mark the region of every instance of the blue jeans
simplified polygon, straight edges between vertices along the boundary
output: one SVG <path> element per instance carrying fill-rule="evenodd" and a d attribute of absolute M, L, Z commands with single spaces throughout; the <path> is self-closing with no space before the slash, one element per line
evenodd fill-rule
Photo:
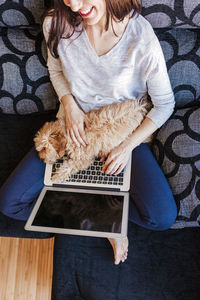
<path fill-rule="evenodd" d="M 171 191 L 167 181 L 164 175 L 156 161 L 147 144 L 142 144 L 132 151 L 132 170 L 130 196 L 129 216 L 129 220 L 143 227 L 154 230 L 164 230 L 170 228 L 177 216 L 177 208 Z M 0 191 L 0 211 L 4 214 L 12 218 L 22 220 L 27 220 L 39 194 L 44 185 L 43 182 L 45 164 L 39 160 L 38 156 L 35 150 L 33 148 L 25 157 L 3 185 Z"/>

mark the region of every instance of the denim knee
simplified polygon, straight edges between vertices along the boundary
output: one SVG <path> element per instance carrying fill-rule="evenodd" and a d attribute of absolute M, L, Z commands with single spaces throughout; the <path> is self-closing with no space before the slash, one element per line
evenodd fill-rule
<path fill-rule="evenodd" d="M 18 202 L 14 194 L 11 193 L 9 189 L 3 186 L 0 190 L 0 210 L 3 214 L 12 218 L 14 218 L 17 210 L 17 208 L 15 204 L 16 203 Z"/>
<path fill-rule="evenodd" d="M 151 227 L 156 230 L 165 230 L 170 229 L 176 220 L 177 216 L 177 208 L 175 202 L 172 202 L 168 209 L 160 211 L 157 215 L 151 218 L 152 217 L 143 216 L 143 219 L 145 223 Z"/>
<path fill-rule="evenodd" d="M 5 215 L 12 218 L 20 220 L 27 220 L 33 207 L 36 200 L 43 186 L 43 181 L 39 180 L 33 184 L 27 185 L 25 190 L 23 187 L 18 189 L 16 187 L 12 189 L 12 186 L 6 184 L 1 188 L 0 193 L 0 211 Z"/>

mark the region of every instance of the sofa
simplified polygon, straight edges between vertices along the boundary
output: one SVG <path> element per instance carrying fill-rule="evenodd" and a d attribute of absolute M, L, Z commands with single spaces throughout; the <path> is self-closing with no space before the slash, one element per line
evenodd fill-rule
<path fill-rule="evenodd" d="M 107 239 L 25 231 L 23 221 L 14 220 L 0 213 L 0 235 L 10 237 L 33 238 L 46 238 L 55 237 L 52 294 L 52 300 L 76 299 L 97 300 L 194 300 L 200 299 L 200 229 L 200 72 L 200 5 L 199 0 L 184 1 L 180 0 L 142 0 L 142 15 L 148 19 L 154 28 L 163 49 L 172 86 L 175 94 L 176 106 L 174 113 L 166 123 L 157 131 L 152 147 L 152 151 L 166 176 L 174 194 L 178 210 L 177 220 L 170 230 L 156 232 L 142 228 L 131 222 L 128 227 L 129 245 L 128 261 L 115 267 L 113 260 L 113 252 Z M 46 47 L 41 27 L 41 18 L 46 8 L 51 6 L 51 1 L 37 0 L 0 0 L 0 159 L 1 163 L 0 174 L 0 186 L 33 145 L 33 138 L 38 129 L 47 121 L 54 120 L 58 109 L 58 100 L 55 92 L 50 82 L 46 65 Z"/>

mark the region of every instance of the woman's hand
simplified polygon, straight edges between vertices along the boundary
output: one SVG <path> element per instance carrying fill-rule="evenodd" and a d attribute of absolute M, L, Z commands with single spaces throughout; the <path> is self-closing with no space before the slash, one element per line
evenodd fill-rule
<path fill-rule="evenodd" d="M 140 125 L 135 131 L 133 131 L 131 135 L 127 138 L 118 146 L 113 149 L 107 158 L 102 170 L 104 172 L 107 174 L 112 174 L 116 175 L 120 173 L 123 169 L 127 163 L 132 150 L 142 143 L 152 134 L 158 129 L 157 125 L 150 119 L 147 116 Z M 103 162 L 105 159 L 105 157 L 102 157 L 101 161 Z"/>
<path fill-rule="evenodd" d="M 66 132 L 70 134 L 69 135 L 73 142 L 79 147 L 81 146 L 79 145 L 86 146 L 88 143 L 85 133 L 85 127 L 90 128 L 90 122 L 86 115 L 78 106 L 72 97 L 68 98 L 67 102 L 65 102 L 64 108 L 65 112 Z"/>
<path fill-rule="evenodd" d="M 108 156 L 104 165 L 102 169 L 102 172 L 106 172 L 105 173 L 110 175 L 112 174 L 117 175 L 123 170 L 127 163 L 129 159 L 130 155 L 132 151 L 132 148 L 130 144 L 129 139 L 127 139 L 118 146 L 113 149 Z M 101 161 L 102 163 L 105 159 L 105 157 L 103 157 L 102 156 Z"/>

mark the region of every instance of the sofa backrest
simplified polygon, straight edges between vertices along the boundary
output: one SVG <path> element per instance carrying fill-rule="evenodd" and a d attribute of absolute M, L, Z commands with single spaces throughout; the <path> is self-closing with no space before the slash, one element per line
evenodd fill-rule
<path fill-rule="evenodd" d="M 0 109 L 3 113 L 18 114 L 42 113 L 49 110 L 56 109 L 58 101 L 55 93 L 50 82 L 46 66 L 46 47 L 40 25 L 42 15 L 50 1 L 46 0 L 0 0 L 0 105 Z M 142 13 L 152 24 L 161 43 L 165 57 L 171 82 L 175 95 L 176 103 L 177 107 L 182 107 L 186 105 L 190 105 L 200 97 L 200 5 L 199 0 L 184 1 L 182 0 L 142 0 L 143 8 Z"/>
<path fill-rule="evenodd" d="M 50 82 L 46 65 L 46 47 L 41 28 L 41 18 L 46 8 L 43 0 L 0 0 L 0 78 L 0 111 L 4 113 L 15 114 L 20 114 L 41 113 L 50 110 L 55 110 L 57 105 L 57 97 Z"/>
<path fill-rule="evenodd" d="M 151 23 L 154 28 L 200 28 L 200 0 L 185 0 L 187 1 L 179 0 L 161 0 L 163 1 L 155 0 L 142 0 L 143 7 L 142 12 L 143 16 Z"/>
<path fill-rule="evenodd" d="M 44 12 L 45 6 L 45 4 L 43 0 L 31 0 L 33 1 L 27 0 L 20 1 L 18 0 L 0 0 L 0 26 L 3 27 L 12 28 L 17 27 L 21 28 L 34 27 L 41 23 L 41 17 Z"/>
<path fill-rule="evenodd" d="M 176 106 L 180 108 L 186 105 L 190 105 L 198 99 L 200 98 L 200 0 L 194 0 L 187 1 L 177 0 L 165 0 L 161 1 L 157 0 L 142 0 L 143 5 L 142 14 L 152 25 L 160 41 L 165 57 L 171 83 L 174 91 L 176 102 Z"/>

